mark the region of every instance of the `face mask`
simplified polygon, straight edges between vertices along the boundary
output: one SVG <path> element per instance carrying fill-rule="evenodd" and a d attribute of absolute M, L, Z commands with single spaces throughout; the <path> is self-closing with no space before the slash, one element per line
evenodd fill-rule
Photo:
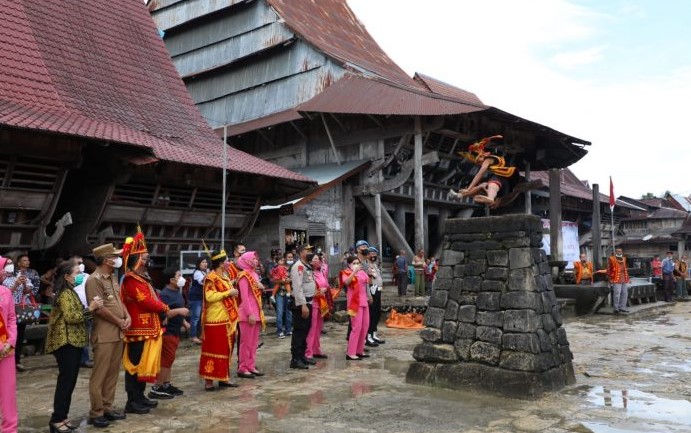
<path fill-rule="evenodd" d="M 377 258 L 376 257 L 372 257 L 369 259 L 373 262 L 376 262 Z"/>
<path fill-rule="evenodd" d="M 178 278 L 177 283 L 178 288 L 183 288 L 186 282 L 186 281 L 183 277 L 179 277 L 181 278 Z"/>
<path fill-rule="evenodd" d="M 286 264 L 290 266 L 291 265 L 295 262 L 293 260 L 289 260 L 285 262 L 287 263 Z"/>
<path fill-rule="evenodd" d="M 321 268 L 321 263 L 312 263 L 312 265 L 313 269 L 318 270 Z"/>
<path fill-rule="evenodd" d="M 84 276 L 83 274 L 79 274 L 75 277 L 74 281 L 74 285 L 77 286 L 83 284 L 84 280 Z"/>
<path fill-rule="evenodd" d="M 616 254 L 615 254 L 617 258 L 619 258 L 623 257 L 623 254 L 618 253 Z"/>
<path fill-rule="evenodd" d="M 78 265 L 79 271 L 80 273 L 84 273 L 85 271 L 85 265 L 82 263 Z"/>
<path fill-rule="evenodd" d="M 123 263 L 121 257 L 116 257 L 113 261 L 112 267 L 117 269 L 121 267 Z"/>
<path fill-rule="evenodd" d="M 10 265 L 6 265 L 4 269 L 6 273 L 14 273 L 14 264 L 8 264 Z"/>

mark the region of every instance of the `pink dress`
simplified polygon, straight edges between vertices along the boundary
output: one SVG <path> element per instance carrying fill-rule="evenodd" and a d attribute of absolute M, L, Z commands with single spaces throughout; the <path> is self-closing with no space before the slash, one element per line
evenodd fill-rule
<path fill-rule="evenodd" d="M 311 358 L 322 353 L 320 343 L 320 338 L 323 325 L 323 318 L 320 309 L 319 304 L 315 299 L 312 303 L 311 325 L 307 337 L 307 348 L 305 354 L 306 358 Z M 314 279 L 316 283 L 316 288 L 317 292 L 324 290 L 325 291 L 329 291 L 329 286 L 326 272 L 324 268 L 314 272 Z"/>
<path fill-rule="evenodd" d="M 18 426 L 18 414 L 16 400 L 16 377 L 15 358 L 13 352 L 4 358 L 0 359 L 0 412 L 2 420 L 0 431 L 4 433 L 16 433 Z M 14 300 L 11 291 L 7 288 L 0 285 L 0 310 L 6 330 L 7 338 L 7 342 L 14 347 L 16 344 L 17 332 Z"/>
<path fill-rule="evenodd" d="M 347 352 L 348 356 L 353 357 L 364 353 L 366 338 L 369 327 L 369 309 L 367 289 L 369 278 L 368 274 L 364 270 L 360 270 L 357 274 L 358 283 L 357 288 L 359 295 L 359 306 L 356 315 L 351 318 L 351 333 L 348 341 Z M 353 297 L 350 288 L 347 293 L 348 305 L 350 305 L 350 299 Z"/>

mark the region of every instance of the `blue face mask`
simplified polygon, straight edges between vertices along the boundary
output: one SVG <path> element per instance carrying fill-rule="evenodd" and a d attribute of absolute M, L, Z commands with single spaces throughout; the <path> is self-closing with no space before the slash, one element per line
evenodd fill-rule
<path fill-rule="evenodd" d="M 74 285 L 77 286 L 81 285 L 84 281 L 84 276 L 83 274 L 79 274 L 75 277 L 74 281 Z"/>

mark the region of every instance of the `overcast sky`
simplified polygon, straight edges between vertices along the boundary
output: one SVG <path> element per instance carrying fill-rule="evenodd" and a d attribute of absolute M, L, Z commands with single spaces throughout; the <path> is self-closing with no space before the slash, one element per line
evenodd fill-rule
<path fill-rule="evenodd" d="M 421 72 L 475 93 L 487 104 L 591 142 L 588 155 L 571 168 L 579 178 L 600 184 L 601 191 L 608 193 L 610 174 L 614 180 L 615 194 L 637 198 L 646 193 L 661 194 L 667 190 L 687 196 L 691 191 L 691 0 L 423 0 L 348 0 L 349 5 L 387 54 L 409 74 Z"/>

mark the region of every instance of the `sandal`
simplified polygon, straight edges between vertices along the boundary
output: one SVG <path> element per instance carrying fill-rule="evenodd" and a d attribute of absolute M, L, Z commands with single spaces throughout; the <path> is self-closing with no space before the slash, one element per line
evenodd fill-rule
<path fill-rule="evenodd" d="M 64 420 L 64 421 L 57 423 L 49 423 L 50 432 L 53 433 L 67 433 L 72 431 L 72 430 L 69 426 L 69 420 Z"/>

